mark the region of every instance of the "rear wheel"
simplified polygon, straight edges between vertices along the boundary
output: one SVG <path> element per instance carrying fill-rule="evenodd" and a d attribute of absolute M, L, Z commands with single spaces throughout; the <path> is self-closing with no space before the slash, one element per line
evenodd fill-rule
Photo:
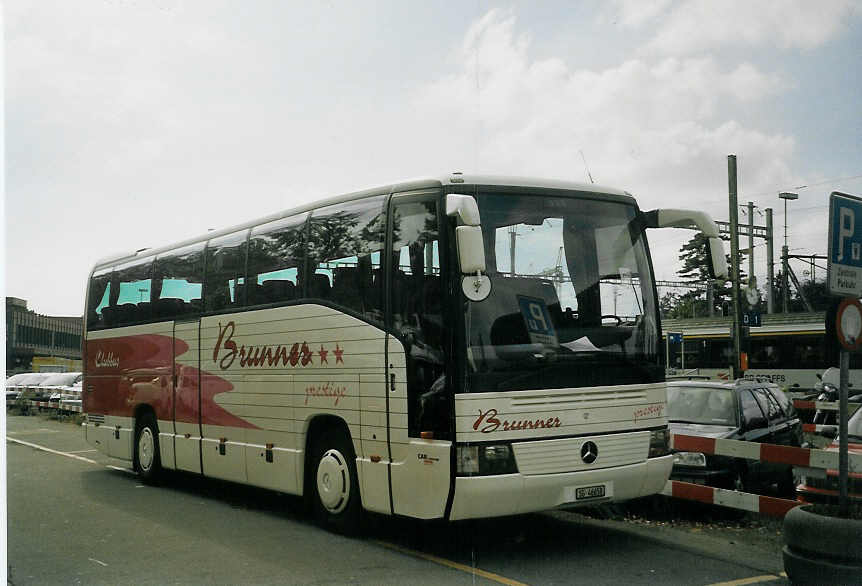
<path fill-rule="evenodd" d="M 360 498 L 354 451 L 352 446 L 343 433 L 335 431 L 327 431 L 314 442 L 312 475 L 311 480 L 314 490 L 313 495 L 315 515 L 322 525 L 341 533 L 352 534 L 358 531 L 360 522 Z"/>
<path fill-rule="evenodd" d="M 150 412 L 136 419 L 134 457 L 133 462 L 135 470 L 142 479 L 148 482 L 156 481 L 161 469 L 157 424 L 154 417 Z"/>

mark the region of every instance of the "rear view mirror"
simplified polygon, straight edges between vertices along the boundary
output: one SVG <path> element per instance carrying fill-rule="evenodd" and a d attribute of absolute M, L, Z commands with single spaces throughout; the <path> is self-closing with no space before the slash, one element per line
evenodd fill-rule
<path fill-rule="evenodd" d="M 644 213 L 646 228 L 664 228 L 668 227 L 693 228 L 698 228 L 709 241 L 710 275 L 716 279 L 726 280 L 728 276 L 728 269 L 722 241 L 719 236 L 718 227 L 709 215 L 703 212 L 694 210 L 666 209 L 656 209 Z"/>
<path fill-rule="evenodd" d="M 464 276 L 462 283 L 462 290 L 467 298 L 473 301 L 482 301 L 490 294 L 491 288 L 490 278 L 481 274 L 486 270 L 486 263 L 480 215 L 476 201 L 472 196 L 457 194 L 448 194 L 446 200 L 446 210 L 447 216 L 456 217 L 461 225 L 455 228 L 456 244 L 461 272 Z"/>
<path fill-rule="evenodd" d="M 710 271 L 710 276 L 714 279 L 719 279 L 726 280 L 728 275 L 727 263 L 722 240 L 716 237 L 710 237 L 708 241 L 709 245 L 709 250 L 711 262 L 709 267 Z"/>
<path fill-rule="evenodd" d="M 462 273 L 467 274 L 474 274 L 478 272 L 484 272 L 486 267 L 485 264 L 484 247 L 481 227 L 477 226 L 458 226 L 456 229 L 456 238 L 459 261 Z"/>

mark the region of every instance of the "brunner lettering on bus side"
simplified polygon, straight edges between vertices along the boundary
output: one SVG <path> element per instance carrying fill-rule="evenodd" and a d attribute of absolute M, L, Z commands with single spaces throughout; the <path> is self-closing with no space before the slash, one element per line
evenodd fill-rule
<path fill-rule="evenodd" d="M 315 355 L 320 359 L 318 365 L 329 364 L 328 355 L 330 351 L 322 345 L 319 351 L 312 351 L 305 341 L 285 344 L 254 346 L 238 345 L 234 339 L 236 327 L 235 322 L 231 321 L 224 325 L 219 322 L 219 335 L 213 351 L 212 359 L 222 371 L 230 368 L 239 356 L 239 367 L 288 366 L 294 367 L 314 365 Z M 344 351 L 337 342 L 333 351 L 335 364 L 344 363 Z"/>

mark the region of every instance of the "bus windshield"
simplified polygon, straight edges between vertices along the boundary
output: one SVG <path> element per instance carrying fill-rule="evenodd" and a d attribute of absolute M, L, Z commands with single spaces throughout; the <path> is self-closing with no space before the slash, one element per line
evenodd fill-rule
<path fill-rule="evenodd" d="M 543 196 L 502 193 L 477 195 L 483 229 L 487 270 L 493 288 L 485 301 L 466 303 L 467 368 L 467 392 L 476 392 L 583 387 L 663 381 L 658 346 L 659 340 L 655 293 L 644 231 L 634 204 L 583 196 Z"/>

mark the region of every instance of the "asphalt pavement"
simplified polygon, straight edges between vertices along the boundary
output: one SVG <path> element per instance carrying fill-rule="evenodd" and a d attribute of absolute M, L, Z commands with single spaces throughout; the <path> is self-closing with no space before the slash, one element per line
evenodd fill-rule
<path fill-rule="evenodd" d="M 458 584 L 491 583 L 518 584 L 783 584 L 780 549 L 774 544 L 663 527 L 593 519 L 565 511 L 453 524 L 373 517 L 362 537 L 351 538 L 335 535 L 316 526 L 303 510 L 300 499 L 264 490 L 182 474 L 170 474 L 160 486 L 142 485 L 127 464 L 95 452 L 82 439 L 80 426 L 39 416 L 7 416 L 8 584 Z"/>

